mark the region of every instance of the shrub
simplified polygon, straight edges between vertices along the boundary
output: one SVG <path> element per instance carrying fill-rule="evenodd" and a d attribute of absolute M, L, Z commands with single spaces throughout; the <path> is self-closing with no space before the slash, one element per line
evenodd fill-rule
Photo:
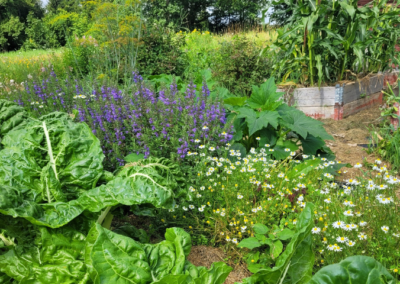
<path fill-rule="evenodd" d="M 165 28 L 155 26 L 148 29 L 143 34 L 137 56 L 137 68 L 143 76 L 157 75 L 162 74 L 171 74 L 181 76 L 186 68 L 187 62 L 185 55 L 181 49 L 181 48 L 184 43 L 184 38 L 180 37 L 174 37 L 172 31 Z"/>
<path fill-rule="evenodd" d="M 215 54 L 214 63 L 212 66 L 212 70 L 216 80 L 222 84 L 232 92 L 237 94 L 248 95 L 251 93 L 251 85 L 260 85 L 270 74 L 270 63 L 266 58 L 259 58 L 260 50 L 252 40 L 240 35 L 234 35 L 231 42 L 222 42 L 221 45 Z"/>
<path fill-rule="evenodd" d="M 252 86 L 252 93 L 249 99 L 244 98 L 232 97 L 224 100 L 231 113 L 227 119 L 233 121 L 235 132 L 233 139 L 235 149 L 239 149 L 246 154 L 251 148 L 263 147 L 268 144 L 269 150 L 276 159 L 283 159 L 291 155 L 295 155 L 296 151 L 300 150 L 304 153 L 310 155 L 322 154 L 333 156 L 332 152 L 325 144 L 324 140 L 334 139 L 324 129 L 321 122 L 312 118 L 308 117 L 301 111 L 284 103 L 282 97 L 283 93 L 277 91 L 277 86 L 275 85 L 274 78 L 271 78 L 260 86 Z"/>

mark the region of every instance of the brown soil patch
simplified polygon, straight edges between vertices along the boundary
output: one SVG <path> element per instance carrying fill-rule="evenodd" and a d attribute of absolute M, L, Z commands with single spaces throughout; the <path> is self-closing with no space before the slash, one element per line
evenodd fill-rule
<path fill-rule="evenodd" d="M 325 119 L 321 120 L 324 124 L 326 131 L 334 137 L 335 141 L 326 141 L 327 144 L 335 154 L 337 160 L 343 163 L 348 163 L 354 166 L 357 162 L 362 163 L 365 158 L 368 162 L 372 163 L 379 157 L 375 153 L 369 154 L 367 153 L 365 148 L 358 146 L 358 144 L 367 144 L 370 142 L 369 138 L 371 137 L 370 132 L 374 126 L 376 129 L 381 122 L 381 120 L 379 105 L 377 105 L 372 107 L 338 121 L 330 119 Z M 355 168 L 343 168 L 342 172 L 348 171 L 341 177 L 346 178 L 354 177 L 360 174 L 359 170 Z"/>
<path fill-rule="evenodd" d="M 197 266 L 204 266 L 210 268 L 211 264 L 215 262 L 224 261 L 225 255 L 223 251 L 219 248 L 204 246 L 193 246 L 189 255 L 188 260 L 193 264 Z M 229 275 L 224 284 L 233 284 L 236 282 L 241 282 L 245 278 L 251 276 L 251 273 L 247 270 L 245 265 L 237 265 L 234 269 Z"/>

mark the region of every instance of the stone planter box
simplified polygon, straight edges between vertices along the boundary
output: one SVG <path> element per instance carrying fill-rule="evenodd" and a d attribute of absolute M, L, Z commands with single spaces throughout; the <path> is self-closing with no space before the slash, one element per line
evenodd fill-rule
<path fill-rule="evenodd" d="M 387 82 L 394 84 L 397 80 L 399 71 L 388 73 L 380 73 L 371 77 L 362 79 L 358 81 L 344 84 L 338 84 L 334 87 L 330 87 L 296 88 L 291 94 L 288 103 L 303 111 L 305 114 L 314 118 L 328 118 L 340 120 L 349 115 L 353 114 L 377 104 L 382 104 L 382 100 L 383 96 L 382 91 Z"/>

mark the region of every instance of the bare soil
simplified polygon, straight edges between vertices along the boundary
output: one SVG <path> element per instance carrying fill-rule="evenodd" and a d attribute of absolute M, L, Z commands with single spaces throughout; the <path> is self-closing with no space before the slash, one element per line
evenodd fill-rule
<path fill-rule="evenodd" d="M 362 163 L 365 158 L 369 163 L 373 163 L 378 157 L 375 153 L 369 154 L 366 152 L 366 148 L 359 146 L 359 144 L 369 144 L 371 135 L 370 132 L 377 128 L 381 122 L 381 119 L 379 105 L 377 105 L 372 107 L 338 121 L 331 119 L 325 119 L 321 120 L 324 124 L 326 131 L 334 137 L 334 141 L 326 140 L 327 144 L 335 154 L 337 160 L 343 163 L 348 163 L 354 166 L 357 162 Z M 360 170 L 355 168 L 345 168 L 341 171 L 344 173 L 343 178 L 347 178 L 354 177 L 360 173 Z"/>
<path fill-rule="evenodd" d="M 214 262 L 224 261 L 225 255 L 221 248 L 210 247 L 206 246 L 193 246 L 189 255 L 188 260 L 193 264 L 197 266 L 204 266 L 210 268 L 211 264 Z M 246 269 L 246 265 L 240 264 L 235 266 L 231 265 L 234 269 L 229 275 L 224 284 L 233 284 L 236 282 L 241 282 L 245 278 L 251 276 L 251 273 Z"/>

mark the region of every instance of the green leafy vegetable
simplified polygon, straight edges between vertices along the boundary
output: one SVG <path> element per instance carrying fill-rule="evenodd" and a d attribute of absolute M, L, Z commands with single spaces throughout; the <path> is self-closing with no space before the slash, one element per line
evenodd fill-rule
<path fill-rule="evenodd" d="M 26 249 L 21 251 L 21 248 L 12 248 L 6 253 L 0 256 L 0 271 L 6 274 L 10 278 L 14 279 L 20 283 L 39 283 L 43 284 L 62 283 L 89 283 L 89 276 L 86 264 L 83 262 L 84 244 L 85 236 L 78 232 L 70 229 L 61 229 L 53 230 L 44 228 L 40 228 L 40 232 L 33 245 Z"/>
<path fill-rule="evenodd" d="M 9 132 L 2 141 L 4 148 L 1 152 L 0 159 L 0 183 L 25 189 L 29 187 L 30 191 L 25 193 L 30 201 L 51 203 L 58 201 L 68 201 L 74 199 L 82 192 L 93 188 L 103 173 L 102 162 L 104 158 L 98 139 L 94 136 L 88 126 L 82 123 L 74 123 L 67 114 L 59 113 L 53 113 L 42 117 L 38 120 L 31 120 L 22 128 Z"/>
<path fill-rule="evenodd" d="M 337 264 L 333 264 L 325 267 L 318 271 L 312 278 L 309 284 L 348 284 L 352 283 L 363 284 L 393 284 L 397 283 L 394 277 L 387 271 L 385 267 L 373 258 L 365 256 L 351 256 Z"/>
<path fill-rule="evenodd" d="M 255 272 L 252 276 L 243 280 L 243 283 L 250 284 L 275 284 L 284 278 L 288 270 L 293 271 L 300 261 L 299 257 L 301 252 L 298 250 L 306 245 L 302 244 L 306 238 L 311 234 L 311 230 L 313 225 L 312 212 L 314 205 L 311 203 L 307 203 L 302 213 L 300 214 L 299 219 L 296 225 L 296 231 L 288 245 L 286 247 L 283 253 L 278 257 L 274 268 L 266 267 L 262 267 Z M 292 283 L 301 283 L 302 279 L 306 279 L 311 276 L 311 270 L 308 269 L 309 265 L 312 265 L 314 259 L 313 255 L 307 255 L 301 260 L 303 265 L 306 265 L 305 271 L 297 274 L 292 273 Z M 292 263 L 295 266 L 291 268 Z"/>
<path fill-rule="evenodd" d="M 27 113 L 23 108 L 12 102 L 4 99 L 0 99 L 0 142 L 7 133 L 16 128 L 24 126 L 27 121 L 28 117 Z M 1 145 L 0 148 L 1 150 Z"/>
<path fill-rule="evenodd" d="M 173 228 L 167 229 L 165 236 L 166 240 L 156 244 L 141 244 L 127 237 L 111 232 L 97 224 L 91 236 L 93 246 L 88 247 L 87 251 L 91 249 L 90 256 L 90 261 L 96 270 L 98 279 L 102 282 L 109 283 L 165 283 L 222 284 L 232 269 L 223 263 L 215 263 L 209 271 L 203 267 L 196 267 L 189 263 L 186 259 L 190 252 L 191 246 L 191 240 L 190 235 L 180 228 Z"/>

